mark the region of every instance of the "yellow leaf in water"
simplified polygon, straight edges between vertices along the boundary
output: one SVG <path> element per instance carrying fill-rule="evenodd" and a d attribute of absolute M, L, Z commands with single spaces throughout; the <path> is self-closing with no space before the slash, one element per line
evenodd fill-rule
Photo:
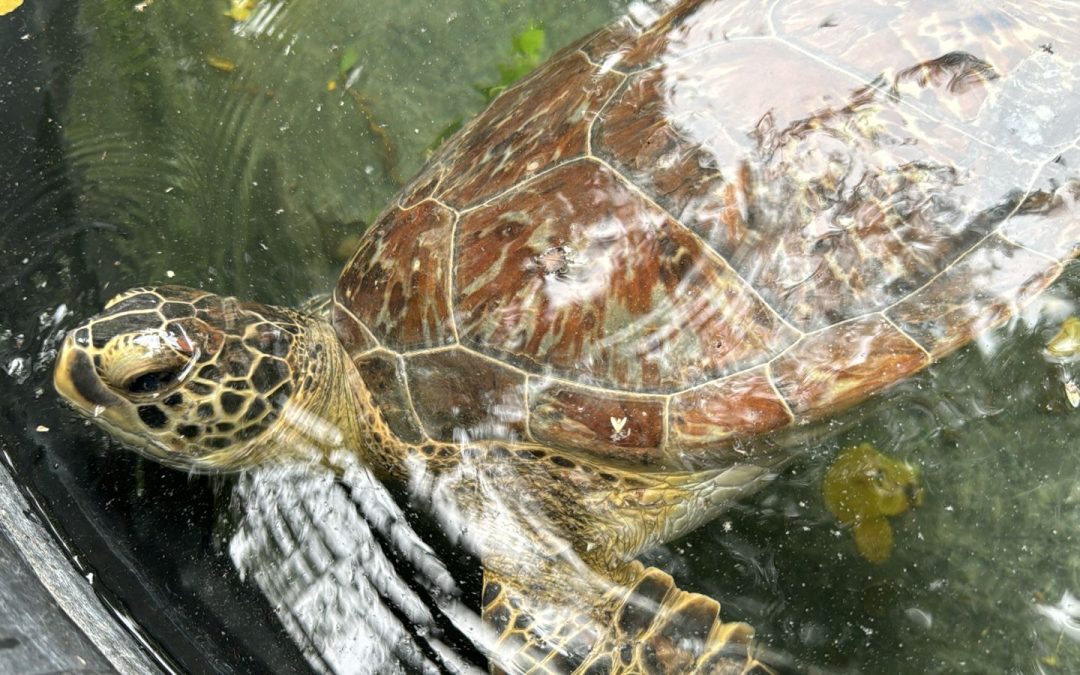
<path fill-rule="evenodd" d="M 869 561 L 880 564 L 889 558 L 893 544 L 893 533 L 887 517 L 897 516 L 922 503 L 922 493 L 917 472 L 911 465 L 892 459 L 879 452 L 869 443 L 843 449 L 826 472 L 822 487 L 825 504 L 841 524 L 851 526 L 858 552 Z"/>
<path fill-rule="evenodd" d="M 23 4 L 23 0 L 0 0 L 0 16 L 8 14 L 12 12 Z"/>
<path fill-rule="evenodd" d="M 223 72 L 231 72 L 236 69 L 236 64 L 228 59 L 212 56 L 206 56 L 206 63 L 212 67 Z"/>
<path fill-rule="evenodd" d="M 337 86 L 337 82 L 334 80 L 329 80 L 326 86 L 327 91 L 332 91 L 336 90 Z"/>
<path fill-rule="evenodd" d="M 246 21 L 257 4 L 257 0 L 230 0 L 230 9 L 223 14 L 237 22 Z"/>
<path fill-rule="evenodd" d="M 1080 355 L 1080 320 L 1075 316 L 1071 316 L 1063 322 L 1060 330 L 1050 341 L 1047 345 L 1047 351 L 1051 356 L 1059 358 L 1067 358 Z"/>

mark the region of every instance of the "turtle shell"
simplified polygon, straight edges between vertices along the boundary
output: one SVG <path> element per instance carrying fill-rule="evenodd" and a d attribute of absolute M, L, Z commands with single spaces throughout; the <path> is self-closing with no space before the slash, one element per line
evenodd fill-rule
<path fill-rule="evenodd" d="M 625 460 L 671 464 L 722 463 L 754 449 L 736 441 L 835 413 L 917 371 L 1009 317 L 1055 279 L 1080 242 L 1080 15 L 1065 2 L 863 3 L 815 1 L 764 3 L 686 1 L 654 20 L 626 18 L 559 52 L 547 64 L 502 96 L 446 144 L 368 231 L 334 291 L 334 323 L 395 432 L 405 440 L 515 437 Z"/>

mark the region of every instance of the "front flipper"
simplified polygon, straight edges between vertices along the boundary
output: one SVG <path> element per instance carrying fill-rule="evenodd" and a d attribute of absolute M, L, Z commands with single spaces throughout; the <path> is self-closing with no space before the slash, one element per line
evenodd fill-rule
<path fill-rule="evenodd" d="M 620 567 L 612 577 L 578 570 L 556 569 L 558 563 L 546 562 L 533 574 L 511 578 L 488 569 L 484 570 L 483 617 L 496 633 L 492 659 L 509 673 L 701 673 L 724 674 L 773 672 L 753 657 L 752 628 L 744 623 L 722 623 L 719 618 L 719 603 L 707 596 L 681 591 L 667 573 L 633 562 Z M 574 576 L 557 580 L 551 575 L 566 572 Z"/>

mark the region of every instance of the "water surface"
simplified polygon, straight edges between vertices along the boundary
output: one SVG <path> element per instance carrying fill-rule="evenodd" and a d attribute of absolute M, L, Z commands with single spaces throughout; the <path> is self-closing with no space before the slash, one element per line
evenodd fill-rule
<path fill-rule="evenodd" d="M 189 477 L 128 454 L 59 407 L 47 383 L 58 335 L 121 289 L 140 284 L 176 282 L 279 304 L 295 304 L 330 287 L 357 236 L 423 161 L 441 133 L 485 105 L 477 87 L 498 81 L 498 65 L 512 58 L 512 37 L 534 24 L 544 27 L 549 52 L 626 10 L 626 3 L 604 0 L 317 3 L 262 1 L 244 22 L 225 16 L 226 2 L 176 3 L 39 3 L 8 18 L 1 49 L 14 72 L 0 94 L 18 112 L 0 202 L 4 302 L 0 308 L 4 458 L 37 498 L 80 567 L 109 601 L 139 622 L 172 664 L 196 671 L 304 670 L 306 661 L 249 575 L 241 579 L 230 556 L 233 478 Z M 1075 442 L 1080 416 L 1066 401 L 1062 381 L 1080 376 L 1078 366 L 1049 363 L 1041 349 L 1073 307 L 1080 280 L 1074 271 L 1021 318 L 839 422 L 840 433 L 808 453 L 771 488 L 733 507 L 723 519 L 647 557 L 672 572 L 682 587 L 719 597 L 727 618 L 748 620 L 768 644 L 826 672 L 1071 672 L 1080 669 L 1077 617 L 1067 598 L 1080 593 L 1080 458 Z M 882 566 L 865 562 L 827 510 L 820 495 L 821 478 L 834 450 L 865 441 L 919 467 L 927 494 L 924 506 L 896 521 L 896 551 Z M 446 563 L 467 586 L 471 562 L 446 549 Z"/>

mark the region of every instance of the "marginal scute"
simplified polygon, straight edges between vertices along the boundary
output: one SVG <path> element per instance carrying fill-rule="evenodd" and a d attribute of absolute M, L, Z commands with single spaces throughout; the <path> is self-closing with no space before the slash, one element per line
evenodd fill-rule
<path fill-rule="evenodd" d="M 792 415 L 770 381 L 767 367 L 761 366 L 673 396 L 670 406 L 669 441 L 671 455 L 687 458 L 710 458 L 714 461 L 727 456 L 733 461 L 747 459 L 751 452 L 743 448 L 731 448 L 733 440 L 765 433 L 785 426 L 792 421 Z"/>
<path fill-rule="evenodd" d="M 464 214 L 458 226 L 455 289 L 459 332 L 463 342 L 488 355 L 507 360 L 538 374 L 547 372 L 606 388 L 666 393 L 759 364 L 792 343 L 798 337 L 723 261 L 710 256 L 698 239 L 654 205 L 645 200 L 608 169 L 592 161 L 578 161 L 551 172 L 486 207 Z M 560 250 L 565 263 L 554 266 L 545 264 L 553 250 Z"/>
<path fill-rule="evenodd" d="M 426 432 L 432 439 L 450 442 L 461 441 L 463 436 L 469 438 L 522 438 L 525 433 L 525 377 L 522 373 L 459 348 L 405 356 L 405 367 L 415 409 Z"/>
<path fill-rule="evenodd" d="M 1062 259 L 1075 256 L 1080 240 L 1080 180 L 1069 180 L 1053 191 L 1038 191 L 1029 196 L 1002 228 L 1002 234 L 1011 241 L 1055 259 Z M 1080 162 L 1080 151 L 1068 153 L 1073 162 Z"/>
<path fill-rule="evenodd" d="M 583 38 L 570 47 L 579 50 L 595 63 L 622 71 L 621 58 L 628 49 L 632 47 L 639 33 L 639 29 L 629 17 L 621 17 L 598 31 Z"/>
<path fill-rule="evenodd" d="M 888 311 L 889 316 L 938 359 L 966 343 L 979 334 L 1004 322 L 1049 285 L 1060 274 L 1061 266 L 1052 264 L 1045 256 L 1020 247 L 997 236 L 993 236 L 969 252 L 932 282 Z"/>
<path fill-rule="evenodd" d="M 571 50 L 555 57 L 522 82 L 499 97 L 468 126 L 467 143 L 441 160 L 456 168 L 452 180 L 444 181 L 439 190 L 439 198 L 452 206 L 460 208 L 475 204 L 559 163 L 584 154 L 587 148 L 588 125 L 623 77 L 614 71 L 600 72 L 581 54 Z"/>
<path fill-rule="evenodd" d="M 555 446 L 574 449 L 588 448 L 596 455 L 647 463 L 656 461 L 663 447 L 663 401 L 661 397 L 627 396 L 615 391 L 590 389 L 568 383 L 536 378 L 531 385 L 529 393 L 530 415 L 530 430 L 537 441 Z"/>
<path fill-rule="evenodd" d="M 401 351 L 450 344 L 454 340 L 448 293 L 450 262 L 446 254 L 449 249 L 454 214 L 440 204 L 428 200 L 408 210 L 390 208 L 365 235 L 357 252 L 338 282 L 335 297 L 387 346 Z M 348 318 L 335 306 L 335 322 L 348 324 Z"/>
<path fill-rule="evenodd" d="M 746 37 L 759 37 L 769 34 L 768 14 L 762 10 L 761 0 L 726 0 L 720 4 L 710 0 L 693 0 L 680 3 L 676 8 L 651 25 L 648 30 L 620 63 L 622 69 L 631 70 L 652 66 L 662 67 L 681 57 L 685 52 L 699 49 L 705 45 L 731 41 Z"/>
<path fill-rule="evenodd" d="M 410 404 L 404 372 L 401 366 L 399 356 L 385 351 L 379 351 L 358 356 L 353 360 L 374 400 L 375 405 L 394 434 L 405 442 L 416 443 L 423 441 L 425 437 Z"/>
<path fill-rule="evenodd" d="M 343 344 L 347 352 L 351 354 L 359 354 L 373 349 L 378 346 L 367 329 L 360 324 L 359 320 L 342 306 L 339 302 L 334 302 L 331 311 L 331 322 L 335 330 L 336 334 Z"/>
<path fill-rule="evenodd" d="M 797 418 L 816 418 L 839 411 L 866 398 L 869 392 L 877 391 L 913 373 L 929 364 L 929 358 L 919 346 L 881 315 L 874 315 L 832 326 L 819 332 L 808 335 L 773 363 L 771 369 L 778 388 Z"/>

